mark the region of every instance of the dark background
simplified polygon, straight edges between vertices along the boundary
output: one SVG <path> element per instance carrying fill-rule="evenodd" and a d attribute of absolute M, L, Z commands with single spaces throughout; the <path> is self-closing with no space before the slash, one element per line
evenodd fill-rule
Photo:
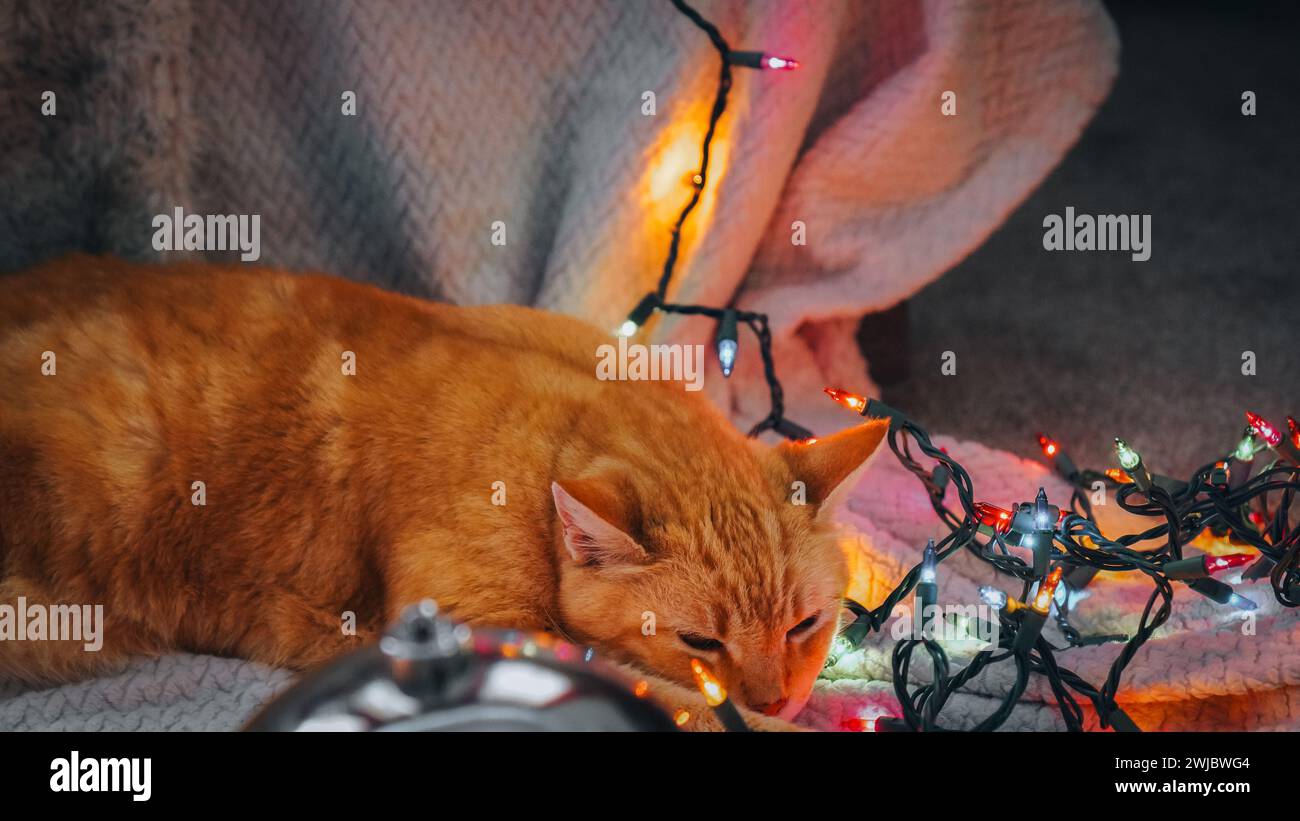
<path fill-rule="evenodd" d="M 1248 408 L 1283 426 L 1285 414 L 1300 416 L 1300 224 L 1300 139 L 1300 30 L 1294 4 L 1225 2 L 1213 3 L 1108 3 L 1122 43 L 1120 73 L 1111 94 L 1079 142 L 1047 180 L 979 250 L 913 299 L 907 309 L 910 334 L 906 380 L 884 388 L 884 398 L 931 429 L 1039 458 L 1035 431 L 1048 431 L 1083 467 L 1110 468 L 1112 436 L 1128 438 L 1155 472 L 1183 475 L 1229 450 L 1239 438 Z M 1151 214 L 1151 259 L 1136 263 L 1125 252 L 1048 252 L 1042 248 L 1044 216 L 1063 213 L 1067 205 L 1087 214 Z M 957 354 L 957 375 L 940 376 L 940 355 L 949 349 Z M 1241 94 L 1248 89 L 1257 94 L 1257 115 L 1243 117 Z M 1257 376 L 1241 375 L 1243 350 L 1257 355 Z"/>

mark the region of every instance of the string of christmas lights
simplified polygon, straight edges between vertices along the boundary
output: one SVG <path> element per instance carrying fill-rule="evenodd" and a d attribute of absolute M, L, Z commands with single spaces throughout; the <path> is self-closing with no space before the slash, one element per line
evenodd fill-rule
<path fill-rule="evenodd" d="M 854 619 L 838 635 L 828 663 L 861 644 L 872 631 L 881 630 L 897 604 L 914 592 L 924 618 L 938 604 L 940 563 L 964 549 L 1021 587 L 1017 597 L 991 585 L 980 589 L 981 600 L 998 612 L 998 645 L 979 652 L 955 674 L 944 647 L 928 633 L 896 642 L 892 657 L 894 687 L 904 715 L 856 721 L 853 729 L 943 731 L 939 716 L 951 696 L 993 664 L 1012 663 L 1016 672 L 998 707 L 972 729 L 990 732 L 1006 722 L 1034 674 L 1046 677 L 1067 729 L 1081 732 L 1085 722 L 1078 696 L 1092 702 L 1103 729 L 1140 730 L 1116 702 L 1124 670 L 1148 639 L 1170 618 L 1176 582 L 1226 607 L 1252 611 L 1258 605 L 1213 575 L 1249 564 L 1242 580 L 1268 579 L 1276 599 L 1286 607 L 1300 606 L 1300 529 L 1290 526 L 1290 506 L 1300 483 L 1300 422 L 1286 416 L 1288 435 L 1253 413 L 1247 413 L 1248 426 L 1232 453 L 1199 469 L 1185 482 L 1150 472 L 1138 451 L 1121 439 L 1114 440 L 1118 469 L 1080 470 L 1054 439 L 1038 434 L 1044 455 L 1073 489 L 1067 508 L 1051 505 L 1042 489 L 1035 500 L 1005 509 L 976 500 L 970 475 L 906 415 L 877 401 L 829 387 L 826 391 L 836 402 L 865 416 L 889 418 L 889 446 L 899 461 L 923 483 L 937 516 L 951 532 L 925 546 L 922 559 L 876 609 L 846 600 Z M 758 312 L 669 302 L 666 297 L 678 259 L 682 229 L 706 188 L 712 142 L 732 84 L 732 66 L 766 70 L 793 70 L 797 60 L 755 51 L 733 51 L 718 29 L 683 0 L 671 0 L 675 8 L 706 33 L 720 57 L 719 81 L 690 198 L 677 217 L 657 288 L 642 297 L 616 333 L 634 336 L 656 311 L 709 317 L 719 323 L 714 344 L 724 377 L 731 376 L 739 351 L 739 326 L 746 325 L 757 338 L 771 401 L 770 413 L 748 432 L 752 437 L 771 429 L 790 440 L 812 440 L 812 432 L 785 418 L 783 390 L 776 374 L 767 315 Z M 1069 622 L 1072 594 L 1085 588 L 1100 571 L 1142 573 L 1153 586 L 1133 635 L 1082 636 Z M 1128 513 L 1163 520 L 1144 531 L 1107 539 L 1093 520 L 1089 492 L 1100 483 L 1114 492 L 1117 504 Z M 1123 642 L 1100 688 L 1058 663 L 1057 655 L 1074 647 Z M 697 662 L 692 666 L 701 693 L 727 729 L 745 729 L 717 678 Z M 1234 541 L 1256 553 L 1183 556 L 1183 548 L 1205 532 Z M 931 683 L 911 687 L 907 678 L 916 649 L 924 649 L 932 665 Z M 1042 635 L 1043 628 L 1053 614 L 1068 647 L 1057 648 Z M 1255 457 L 1267 448 L 1277 458 L 1252 477 Z M 928 471 L 912 454 L 912 444 L 936 464 Z M 944 504 L 951 487 L 961 505 L 957 513 Z M 1150 540 L 1164 540 L 1152 549 L 1135 547 Z M 680 726 L 690 719 L 681 709 L 674 718 Z M 1026 550 L 1029 562 L 1009 548 Z"/>
<path fill-rule="evenodd" d="M 634 336 L 656 311 L 686 315 L 706 316 L 719 322 L 714 345 L 724 377 L 730 377 L 739 351 L 738 327 L 742 323 L 752 331 L 758 342 L 770 398 L 770 413 L 752 427 L 747 435 L 754 437 L 770 429 L 792 441 L 812 438 L 812 432 L 784 417 L 784 392 L 777 377 L 771 349 L 771 335 L 766 314 L 727 308 L 669 303 L 667 293 L 677 263 L 683 226 L 699 202 L 707 182 L 711 147 L 718 123 L 726 109 L 728 95 L 732 85 L 732 66 L 769 71 L 786 71 L 798 68 L 799 63 L 793 59 L 756 51 L 733 51 L 718 29 L 683 0 L 671 0 L 675 8 L 706 33 L 719 55 L 721 64 L 717 89 L 707 128 L 702 140 L 700 165 L 692 180 L 692 195 L 679 214 L 671 233 L 670 244 L 656 289 L 642 297 L 617 330 L 617 335 L 628 337 Z"/>
<path fill-rule="evenodd" d="M 1035 500 L 1005 509 L 976 499 L 970 475 L 942 449 L 935 446 L 926 431 L 895 408 L 842 390 L 829 388 L 825 392 L 839 404 L 862 415 L 889 419 L 889 446 L 903 465 L 923 482 L 935 512 L 951 533 L 926 547 L 921 560 L 875 610 L 849 600 L 846 604 L 855 616 L 836 639 L 828 664 L 861 645 L 869 633 L 882 628 L 897 604 L 914 591 L 926 628 L 938 594 L 938 566 L 963 549 L 1021 586 L 1018 598 L 990 585 L 979 589 L 982 601 L 998 612 L 998 644 L 977 653 L 965 667 L 952 675 L 949 657 L 931 630 L 895 643 L 892 659 L 894 687 L 904 715 L 875 719 L 876 731 L 944 731 L 939 715 L 950 696 L 992 664 L 1013 663 L 1016 675 L 997 709 L 972 729 L 989 732 L 1006 722 L 1033 674 L 1046 677 L 1067 729 L 1081 732 L 1085 719 L 1076 694 L 1092 702 L 1103 728 L 1140 730 L 1115 701 L 1126 666 L 1171 613 L 1176 582 L 1220 604 L 1246 612 L 1259 606 L 1214 575 L 1250 565 L 1242 580 L 1268 577 L 1274 597 L 1285 607 L 1300 606 L 1300 529 L 1290 525 L 1291 502 L 1300 485 L 1300 425 L 1288 416 L 1289 438 L 1257 414 L 1247 413 L 1248 429 L 1231 455 L 1200 467 L 1186 483 L 1151 473 L 1140 454 L 1122 438 L 1114 440 L 1118 471 L 1080 471 L 1057 442 L 1042 434 L 1038 437 L 1045 456 L 1074 489 L 1069 509 L 1052 506 L 1041 488 Z M 1069 601 L 1101 571 L 1143 573 L 1154 586 L 1132 636 L 1082 636 L 1068 622 Z M 1164 521 L 1142 531 L 1111 539 L 1099 532 L 1084 492 L 1096 482 L 1105 482 L 1124 511 Z M 1097 687 L 1058 663 L 1057 655 L 1073 647 L 1123 641 L 1103 686 Z M 1184 555 L 1182 550 L 1205 532 L 1243 548 L 1243 553 Z M 919 647 L 931 658 L 931 683 L 910 688 L 908 680 L 913 654 Z M 1056 648 L 1041 633 L 1054 610 L 1068 647 Z M 1250 473 L 1256 455 L 1267 447 L 1277 457 L 1252 477 Z M 937 465 L 928 471 L 911 453 L 912 443 Z M 962 509 L 956 513 L 944 503 L 951 486 Z M 1155 547 L 1137 548 L 1148 540 L 1162 540 Z M 1011 552 L 1011 546 L 1028 551 L 1025 557 Z"/>

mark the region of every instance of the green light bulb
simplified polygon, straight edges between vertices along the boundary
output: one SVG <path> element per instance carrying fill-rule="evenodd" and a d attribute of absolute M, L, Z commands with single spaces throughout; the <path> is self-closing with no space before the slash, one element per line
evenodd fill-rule
<path fill-rule="evenodd" d="M 1251 462 L 1255 453 L 1254 442 L 1254 433 L 1243 436 L 1234 453 L 1234 458 L 1243 462 Z"/>
<path fill-rule="evenodd" d="M 1124 469 L 1130 471 L 1137 467 L 1141 462 L 1141 456 L 1121 439 L 1115 438 L 1115 444 L 1116 456 L 1119 463 Z"/>

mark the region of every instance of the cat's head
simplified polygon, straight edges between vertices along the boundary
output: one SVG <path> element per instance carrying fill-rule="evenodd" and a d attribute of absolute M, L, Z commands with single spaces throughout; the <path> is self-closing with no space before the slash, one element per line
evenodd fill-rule
<path fill-rule="evenodd" d="M 809 444 L 755 445 L 715 461 L 712 454 L 700 456 L 697 470 L 688 475 L 648 476 L 610 459 L 580 477 L 555 483 L 552 488 L 561 533 L 559 595 L 560 620 L 573 636 L 670 679 L 691 685 L 690 659 L 697 656 L 713 668 L 736 701 L 752 709 L 789 719 L 805 704 L 835 634 L 847 581 L 846 560 L 830 526 L 830 514 L 887 433 L 887 422 L 874 420 Z"/>

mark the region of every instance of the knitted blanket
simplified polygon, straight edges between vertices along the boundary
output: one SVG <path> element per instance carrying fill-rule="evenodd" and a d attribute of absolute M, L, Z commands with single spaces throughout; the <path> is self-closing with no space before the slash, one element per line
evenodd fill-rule
<path fill-rule="evenodd" d="M 1143 730 L 1300 729 L 1300 616 L 1277 606 L 1266 583 L 1238 585 L 1238 590 L 1261 605 L 1251 621 L 1176 584 L 1173 616 L 1134 658 L 1125 675 L 1119 702 Z M 249 662 L 204 656 L 175 655 L 155 660 L 139 660 L 118 675 L 49 689 L 25 691 L 15 685 L 0 685 L 0 729 L 35 730 L 234 730 L 291 681 L 289 673 Z M 889 453 L 879 454 L 840 514 L 846 535 L 859 549 L 853 596 L 874 607 L 919 559 L 919 545 L 943 532 L 919 483 Z M 798 723 L 821 730 L 843 730 L 851 719 L 900 714 L 893 690 L 890 659 L 893 641 L 887 629 L 825 671 Z M 1067 498 L 1068 488 L 1041 465 L 975 444 L 937 439 L 970 471 L 980 498 L 1004 505 L 1032 498 L 1040 485 L 1055 499 Z M 1144 578 L 1098 578 L 1087 589 L 1089 596 L 1074 605 L 1071 621 L 1083 635 L 1131 634 L 1151 585 Z M 944 727 L 968 728 L 996 709 L 1009 684 L 1010 664 L 993 665 L 952 698 L 942 714 Z M 940 565 L 940 604 L 975 604 L 980 584 L 1000 584 L 986 566 L 959 553 Z M 1064 729 L 1051 692 L 1037 676 L 1003 728 L 1014 730 Z M 1112 643 L 1060 652 L 1058 662 L 1099 686 L 1121 645 Z M 1133 520 L 1111 505 L 1097 508 L 1102 531 L 1116 535 L 1132 530 Z M 1056 646 L 1065 646 L 1054 623 L 1044 631 Z M 1087 725 L 1096 728 L 1096 716 L 1088 709 Z"/>
<path fill-rule="evenodd" d="M 303 0 L 18 0 L 0 21 L 0 272 L 71 250 L 112 253 L 135 259 L 173 259 L 188 252 L 154 249 L 155 214 L 261 215 L 261 264 L 335 273 L 417 295 L 459 303 L 522 303 L 572 313 L 612 329 L 658 280 L 672 223 L 687 199 L 717 81 L 718 58 L 707 38 L 665 0 L 398 0 L 354 2 Z M 767 311 L 792 419 L 813 425 L 821 384 L 848 382 L 869 390 L 852 332 L 859 317 L 909 296 L 974 249 L 1061 158 L 1106 94 L 1116 71 L 1118 43 L 1097 0 L 699 0 L 698 7 L 736 47 L 795 56 L 803 66 L 793 73 L 737 69 L 702 201 L 686 226 L 672 300 Z M 746 427 L 769 410 L 756 345 L 746 337 L 732 379 L 706 379 L 706 389 Z M 661 341 L 710 342 L 711 322 L 673 319 L 654 331 Z"/>

